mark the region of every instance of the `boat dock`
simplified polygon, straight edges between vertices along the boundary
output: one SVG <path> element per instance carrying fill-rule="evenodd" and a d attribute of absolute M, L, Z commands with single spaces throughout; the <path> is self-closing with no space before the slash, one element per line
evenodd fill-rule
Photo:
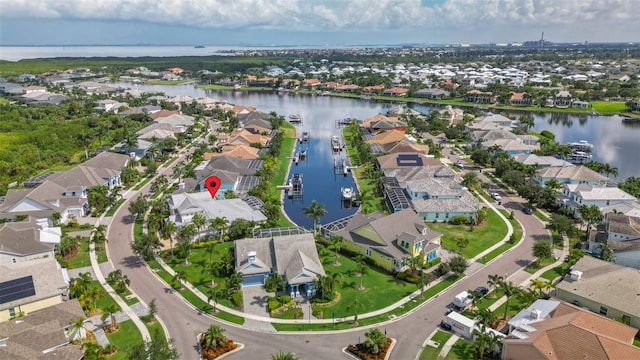
<path fill-rule="evenodd" d="M 302 197 L 303 193 L 303 187 L 302 174 L 295 173 L 289 180 L 286 185 L 281 185 L 277 186 L 277 189 L 284 190 L 288 197 L 289 198 L 297 198 Z"/>
<path fill-rule="evenodd" d="M 333 151 L 335 152 L 339 152 L 342 150 L 342 146 L 341 144 L 338 136 L 334 135 L 331 139 L 331 146 Z"/>
<path fill-rule="evenodd" d="M 289 116 L 289 122 L 292 123 L 302 123 L 302 116 L 299 114 L 292 114 L 290 115 Z"/>

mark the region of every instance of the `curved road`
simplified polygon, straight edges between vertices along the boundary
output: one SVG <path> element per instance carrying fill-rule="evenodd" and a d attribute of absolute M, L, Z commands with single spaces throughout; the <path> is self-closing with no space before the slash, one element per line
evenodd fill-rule
<path fill-rule="evenodd" d="M 205 330 L 210 324 L 218 321 L 192 308 L 162 283 L 138 258 L 131 250 L 129 245 L 133 236 L 133 225 L 127 209 L 128 200 L 113 217 L 109 230 L 109 253 L 111 261 L 129 277 L 132 290 L 148 304 L 154 298 L 158 306 L 158 314 L 169 330 L 169 335 L 175 339 L 175 346 L 183 359 L 198 359 L 196 348 L 196 334 Z M 503 203 L 507 210 L 513 210 L 515 215 L 525 228 L 526 237 L 519 245 L 431 300 L 410 315 L 406 317 L 382 326 L 387 332 L 388 336 L 396 339 L 397 343 L 393 351 L 393 358 L 402 359 L 414 359 L 429 334 L 436 328 L 443 317 L 444 311 L 455 294 L 481 285 L 485 285 L 489 274 L 506 274 L 511 275 L 533 260 L 531 248 L 535 239 L 548 239 L 548 233 L 541 222 L 533 216 L 522 213 L 520 204 L 504 196 Z M 332 359 L 349 358 L 340 351 L 350 343 L 357 343 L 360 337 L 364 339 L 366 329 L 348 330 L 338 333 L 326 334 L 320 333 L 275 334 L 258 332 L 222 323 L 228 337 L 247 346 L 243 350 L 228 357 L 230 359 L 268 359 L 270 355 L 280 350 L 289 351 L 308 359 Z M 138 194 L 146 194 L 150 186 L 149 182 Z"/>

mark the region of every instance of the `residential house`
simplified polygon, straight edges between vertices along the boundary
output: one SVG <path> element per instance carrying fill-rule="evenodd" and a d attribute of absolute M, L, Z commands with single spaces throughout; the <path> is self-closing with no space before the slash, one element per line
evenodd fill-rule
<path fill-rule="evenodd" d="M 70 342 L 86 336 L 86 330 L 82 329 L 76 330 L 71 329 L 73 320 L 85 316 L 83 311 L 77 299 L 73 299 L 39 310 L 33 311 L 17 320 L 0 322 L 0 359 L 23 360 L 78 360 L 83 358 L 84 354 L 83 348 L 79 345 Z"/>
<path fill-rule="evenodd" d="M 351 93 L 356 91 L 360 89 L 360 86 L 353 84 L 350 84 L 346 85 L 340 85 L 335 88 L 334 91 L 346 93 Z"/>
<path fill-rule="evenodd" d="M 118 143 L 112 147 L 112 150 L 116 152 L 129 155 L 131 157 L 133 157 L 137 160 L 144 158 L 147 152 L 155 143 L 146 140 L 142 138 L 138 138 L 134 146 L 132 148 L 123 142 Z M 145 135 L 142 137 L 150 139 L 154 137 L 147 133 L 145 137 Z M 160 137 L 156 137 L 156 140 L 161 138 Z M 153 131 L 150 133 L 154 133 Z"/>
<path fill-rule="evenodd" d="M 635 99 L 637 100 L 633 100 L 632 105 L 631 111 L 640 111 L 640 99 Z"/>
<path fill-rule="evenodd" d="M 500 128 L 505 129 L 511 128 L 515 125 L 515 121 L 504 116 L 499 114 L 487 113 L 486 115 L 476 118 L 471 122 L 467 124 L 467 128 L 470 129 L 483 130 L 496 129 Z"/>
<path fill-rule="evenodd" d="M 559 166 L 557 165 L 543 167 L 537 170 L 533 176 L 533 180 L 543 187 L 549 180 L 553 179 L 562 184 L 586 184 L 598 187 L 605 187 L 608 181 L 607 177 L 594 171 L 583 165 L 573 166 L 564 164 Z"/>
<path fill-rule="evenodd" d="M 385 153 L 393 154 L 398 153 L 418 153 L 426 155 L 429 153 L 429 146 L 424 144 L 418 144 L 417 142 L 411 141 L 409 139 L 405 139 L 394 143 L 389 143 L 382 145 Z"/>
<path fill-rule="evenodd" d="M 570 107 L 573 101 L 573 97 L 568 91 L 562 90 L 555 94 L 554 98 L 548 98 L 546 101 L 545 106 L 551 107 L 566 108 Z"/>
<path fill-rule="evenodd" d="M 466 96 L 466 100 L 467 102 L 476 103 L 494 103 L 496 99 L 492 92 L 485 92 L 478 90 L 473 89 L 467 92 Z"/>
<path fill-rule="evenodd" d="M 486 141 L 481 144 L 485 148 L 491 148 L 496 147 L 500 149 L 510 155 L 523 154 L 529 154 L 534 151 L 539 149 L 539 145 L 531 145 L 524 143 L 519 137 L 515 139 L 497 139 L 490 141 Z"/>
<path fill-rule="evenodd" d="M 516 154 L 512 156 L 514 160 L 524 165 L 534 166 L 538 166 L 538 169 L 542 168 L 557 167 L 572 167 L 575 165 L 562 159 L 559 159 L 553 156 L 540 156 L 533 154 Z"/>
<path fill-rule="evenodd" d="M 317 251 L 313 234 L 309 233 L 291 235 L 273 236 L 262 238 L 247 238 L 234 241 L 235 264 L 236 270 L 242 274 L 242 287 L 264 285 L 267 277 L 272 274 L 278 274 L 284 278 L 287 292 L 293 298 L 305 297 L 309 298 L 314 296 L 316 292 L 315 283 L 319 277 L 326 275 L 319 257 Z"/>
<path fill-rule="evenodd" d="M 402 131 L 393 129 L 389 131 L 380 132 L 376 133 L 365 138 L 366 143 L 371 144 L 381 144 L 379 145 L 393 144 L 407 139 L 404 131 Z"/>
<path fill-rule="evenodd" d="M 24 87 L 24 93 L 27 94 L 33 93 L 36 92 L 42 93 L 47 92 L 47 88 L 42 86 L 35 85 L 32 85 Z"/>
<path fill-rule="evenodd" d="M 419 256 L 426 262 L 433 261 L 439 257 L 440 241 L 442 234 L 429 229 L 412 209 L 407 209 L 387 216 L 378 212 L 367 214 L 359 212 L 352 216 L 323 226 L 323 233 L 326 238 L 333 236 L 339 236 L 345 239 L 344 247 L 348 250 L 362 254 L 369 258 L 379 266 L 389 271 L 402 271 L 406 269 L 405 260 Z"/>
<path fill-rule="evenodd" d="M 241 199 L 230 199 L 212 200 L 211 195 L 207 192 L 199 192 L 195 193 L 178 193 L 171 195 L 167 202 L 169 206 L 169 220 L 173 222 L 178 226 L 183 226 L 192 223 L 193 215 L 197 213 L 204 215 L 207 221 L 220 217 L 226 218 L 229 223 L 236 219 L 244 219 L 258 223 L 263 222 L 267 220 L 266 216 L 258 209 L 251 206 Z M 209 229 L 200 229 L 200 235 L 208 234 Z"/>
<path fill-rule="evenodd" d="M 424 88 L 426 89 L 421 89 L 413 93 L 412 92 L 412 97 L 425 98 L 435 100 L 439 100 L 451 97 L 449 91 L 437 88 Z"/>
<path fill-rule="evenodd" d="M 122 117 L 129 116 L 127 115 L 142 114 L 151 115 L 159 112 L 163 109 L 159 106 L 155 105 L 144 105 L 146 106 L 142 106 L 130 108 L 122 111 L 119 111 L 118 114 Z"/>
<path fill-rule="evenodd" d="M 304 88 L 310 89 L 314 90 L 322 84 L 320 80 L 315 78 L 310 78 L 312 79 L 305 79 L 302 84 Z"/>
<path fill-rule="evenodd" d="M 422 220 L 431 222 L 435 221 L 444 222 L 459 216 L 463 216 L 469 219 L 475 219 L 477 212 L 480 208 L 480 203 L 468 190 L 462 186 L 461 181 L 455 172 L 448 166 L 440 164 L 420 167 L 399 168 L 385 171 L 385 175 L 388 179 L 385 188 L 385 200 L 390 211 L 397 212 L 404 208 L 406 200 Z M 398 188 L 403 190 L 402 193 L 398 192 Z"/>
<path fill-rule="evenodd" d="M 128 108 L 129 104 L 110 99 L 107 99 L 103 100 L 98 100 L 96 109 L 99 110 L 107 112 L 119 113 L 120 108 Z"/>
<path fill-rule="evenodd" d="M 66 188 L 71 188 L 76 187 L 79 192 L 94 186 L 106 186 L 110 189 L 121 186 L 121 174 L 131 157 L 126 155 L 109 152 L 103 152 L 66 172 L 59 172 L 49 176 L 49 180 L 57 184 Z M 72 192 L 71 196 L 76 196 Z"/>
<path fill-rule="evenodd" d="M 409 168 L 413 168 L 438 165 L 442 164 L 440 160 L 435 158 L 426 156 L 425 154 L 413 152 L 400 152 L 394 153 L 377 157 L 376 162 L 376 167 L 383 171 L 394 169 Z"/>
<path fill-rule="evenodd" d="M 464 122 L 464 111 L 458 108 L 454 108 L 447 104 L 444 109 L 439 111 L 439 117 L 444 120 L 449 122 L 449 125 L 456 125 Z"/>
<path fill-rule="evenodd" d="M 362 90 L 363 94 L 378 94 L 382 92 L 385 88 L 385 86 L 383 85 L 373 85 L 371 86 L 364 86 Z"/>
<path fill-rule="evenodd" d="M 26 215 L 34 217 L 37 219 L 49 219 L 55 213 L 60 214 L 61 222 L 65 222 L 71 217 L 81 217 L 86 215 L 88 211 L 88 192 L 86 187 L 72 186 L 62 186 L 50 180 L 45 180 L 42 184 L 34 188 L 14 189 L 9 189 L 4 200 L 0 205 L 0 218 L 5 219 L 12 219 L 19 215 Z"/>
<path fill-rule="evenodd" d="M 216 157 L 226 156 L 244 159 L 249 160 L 255 160 L 259 159 L 260 155 L 259 156 L 260 149 L 249 145 L 244 145 L 240 145 L 228 146 L 222 146 L 221 152 L 211 153 L 205 153 L 203 156 L 204 160 L 210 160 Z"/>
<path fill-rule="evenodd" d="M 401 118 L 402 117 L 406 117 L 423 116 L 422 112 L 417 111 L 406 106 L 396 106 L 398 107 L 391 108 L 386 112 L 386 116 L 391 117 Z"/>
<path fill-rule="evenodd" d="M 409 89 L 405 88 L 397 87 L 393 87 L 388 89 L 384 90 L 383 95 L 388 96 L 394 96 L 398 97 L 403 96 L 407 96 Z"/>
<path fill-rule="evenodd" d="M 536 360 L 582 359 L 634 359 L 640 357 L 640 348 L 633 346 L 634 337 L 638 330 L 629 326 L 584 310 L 577 306 L 554 300 L 536 300 L 531 306 L 521 311 L 509 321 L 510 332 L 503 341 L 501 360 L 517 360 L 521 359 Z"/>
<path fill-rule="evenodd" d="M 195 121 L 194 117 L 186 115 L 176 114 L 170 114 L 172 115 L 162 117 L 158 117 L 154 118 L 151 124 L 163 124 L 170 125 L 174 132 L 185 132 L 189 127 L 194 125 Z"/>
<path fill-rule="evenodd" d="M 373 117 L 365 119 L 360 126 L 366 128 L 372 133 L 376 133 L 384 130 L 385 131 L 397 130 L 403 132 L 405 132 L 407 128 L 407 124 L 397 118 L 393 117 L 389 117 L 379 114 Z"/>
<path fill-rule="evenodd" d="M 588 234 L 588 247 L 587 251 L 595 255 L 599 255 L 601 251 L 601 245 L 605 244 L 611 248 L 615 254 L 615 263 L 621 265 L 635 268 L 640 270 L 640 216 L 630 216 L 623 214 L 610 212 L 605 215 L 603 223 L 597 225 L 596 231 L 590 230 Z"/>
<path fill-rule="evenodd" d="M 255 176 L 257 170 L 263 167 L 263 160 L 248 160 L 224 155 L 213 157 L 208 161 L 204 161 L 195 168 L 196 178 L 198 182 L 198 191 L 206 191 L 205 179 L 211 176 L 217 176 L 221 179 L 221 184 L 216 195 L 216 199 L 225 199 L 224 193 L 228 190 L 236 192 L 245 192 L 250 189 L 240 188 L 241 182 L 250 183 L 252 187 L 258 184 L 260 180 L 258 176 Z"/>
<path fill-rule="evenodd" d="M 43 258 L 54 258 L 55 254 L 55 247 L 60 243 L 62 232 L 61 227 L 50 227 L 47 219 L 37 219 L 30 216 L 26 221 L 18 222 L 11 222 L 0 224 L 0 265 L 5 264 L 9 264 Z"/>
<path fill-rule="evenodd" d="M 261 134 L 255 134 L 248 130 L 244 129 L 235 129 L 229 134 L 220 134 L 218 137 L 218 141 L 217 143 L 218 147 L 236 145 L 247 145 L 258 144 L 262 147 L 266 146 L 266 145 L 271 139 L 269 136 Z"/>
<path fill-rule="evenodd" d="M 562 191 L 558 198 L 560 206 L 566 208 L 572 212 L 575 218 L 580 218 L 579 207 L 583 205 L 588 206 L 595 205 L 601 209 L 607 206 L 622 204 L 634 204 L 637 200 L 635 197 L 616 187 L 609 187 L 597 186 L 584 183 L 580 184 L 564 184 Z"/>
<path fill-rule="evenodd" d="M 68 286 L 68 276 L 53 257 L 0 265 L 0 323 L 22 314 L 27 314 L 62 302 Z"/>
<path fill-rule="evenodd" d="M 174 114 L 181 114 L 177 111 L 175 111 L 164 109 L 161 110 L 157 112 L 151 113 L 149 115 L 152 120 L 156 120 L 156 119 L 170 116 Z"/>
<path fill-rule="evenodd" d="M 61 94 L 53 93 L 46 91 L 32 91 L 34 92 L 27 93 L 21 96 L 21 100 L 28 104 L 39 104 L 58 105 L 62 102 L 68 100 L 69 98 L 68 96 Z"/>
<path fill-rule="evenodd" d="M 566 275 L 563 281 L 557 284 L 555 296 L 559 299 L 594 312 L 611 319 L 616 319 L 635 328 L 634 335 L 640 327 L 640 276 L 640 272 L 636 269 L 601 260 L 590 256 L 583 256 L 572 268 L 570 274 Z"/>
<path fill-rule="evenodd" d="M 515 92 L 517 93 L 512 93 L 511 97 L 509 101 L 509 104 L 515 106 L 530 106 L 533 102 L 533 98 L 530 94 L 519 92 Z"/>

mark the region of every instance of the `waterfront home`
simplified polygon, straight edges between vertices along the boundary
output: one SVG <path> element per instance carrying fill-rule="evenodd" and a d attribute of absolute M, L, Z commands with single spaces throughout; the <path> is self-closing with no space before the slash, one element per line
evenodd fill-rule
<path fill-rule="evenodd" d="M 377 157 L 376 162 L 376 167 L 380 170 L 384 171 L 394 169 L 419 167 L 439 165 L 442 164 L 440 160 L 432 157 L 429 157 L 422 153 L 414 152 L 397 152 Z"/>
<path fill-rule="evenodd" d="M 340 85 L 335 88 L 334 91 L 346 93 L 352 93 L 360 89 L 360 86 L 353 84 L 348 84 L 346 85 Z"/>
<path fill-rule="evenodd" d="M 207 192 L 188 193 L 185 192 L 172 194 L 167 201 L 169 208 L 169 220 L 173 222 L 178 226 L 183 226 L 192 223 L 193 215 L 200 212 L 208 222 L 218 217 L 224 217 L 230 223 L 236 219 L 244 219 L 258 223 L 266 221 L 267 219 L 260 209 L 254 208 L 241 199 L 220 199 L 212 200 L 211 195 Z M 211 229 L 200 229 L 199 235 L 203 235 L 209 233 Z"/>
<path fill-rule="evenodd" d="M 194 125 L 195 121 L 195 118 L 191 116 L 179 114 L 172 114 L 168 116 L 159 117 L 155 117 L 150 125 L 157 124 L 170 126 L 169 130 L 170 129 L 176 132 L 185 132 L 189 127 Z"/>
<path fill-rule="evenodd" d="M 302 85 L 305 88 L 309 89 L 314 90 L 322 84 L 320 80 L 316 78 L 310 78 L 312 79 L 307 79 L 303 80 Z"/>
<path fill-rule="evenodd" d="M 33 217 L 29 217 L 26 221 L 16 222 L 11 222 L 0 224 L 0 264 L 7 264 L 20 262 L 49 257 L 54 258 L 54 251 L 56 246 L 60 243 L 62 232 L 61 227 L 50 227 L 48 219 L 37 219 Z"/>
<path fill-rule="evenodd" d="M 449 122 L 449 126 L 456 125 L 464 121 L 464 111 L 458 108 L 454 108 L 448 104 L 444 109 L 439 111 L 439 118 Z"/>
<path fill-rule="evenodd" d="M 377 212 L 365 214 L 358 212 L 352 216 L 323 226 L 323 234 L 328 239 L 332 236 L 341 236 L 345 241 L 343 247 L 349 250 L 364 255 L 369 258 L 379 266 L 389 271 L 402 271 L 408 268 L 404 261 L 409 258 L 420 257 L 423 262 L 429 262 L 438 258 L 441 238 L 442 234 L 429 229 L 412 209 L 407 209 L 388 215 Z"/>
<path fill-rule="evenodd" d="M 390 143 L 382 145 L 384 152 L 389 154 L 402 153 L 418 153 L 426 155 L 429 153 L 429 146 L 424 144 L 419 144 L 415 142 L 408 139 L 405 139 L 394 143 Z"/>
<path fill-rule="evenodd" d="M 0 359 L 22 360 L 47 359 L 74 360 L 83 358 L 83 348 L 78 344 L 71 343 L 71 341 L 78 340 L 86 336 L 86 329 L 73 330 L 72 321 L 85 316 L 77 298 L 39 310 L 31 312 L 15 321 L 0 322 Z"/>
<path fill-rule="evenodd" d="M 468 91 L 465 98 L 467 102 L 474 103 L 486 103 L 484 104 L 494 103 L 496 99 L 492 92 L 485 92 L 478 90 L 475 89 L 473 90 Z"/>
<path fill-rule="evenodd" d="M 522 310 L 509 321 L 509 333 L 502 341 L 502 360 L 534 359 L 539 360 L 574 359 L 635 359 L 640 357 L 640 348 L 633 346 L 634 339 L 637 329 L 588 311 L 580 307 L 559 301 L 538 299 L 526 309 Z"/>
<path fill-rule="evenodd" d="M 0 300 L 0 323 L 21 314 L 27 314 L 62 302 L 68 286 L 68 276 L 53 257 L 45 258 L 0 265 Z"/>
<path fill-rule="evenodd" d="M 471 122 L 466 125 L 467 129 L 478 130 L 501 129 L 508 129 L 513 128 L 516 123 L 516 121 L 499 114 L 487 113 L 483 116 L 477 117 Z"/>
<path fill-rule="evenodd" d="M 385 189 L 385 200 L 391 212 L 402 211 L 404 202 L 408 201 L 419 217 L 425 221 L 431 221 L 446 222 L 458 216 L 463 216 L 468 219 L 475 219 L 477 212 L 480 208 L 478 200 L 465 188 L 461 185 L 461 181 L 455 172 L 450 167 L 441 164 L 421 167 L 405 168 L 399 168 L 385 171 L 386 180 Z M 397 188 L 402 189 L 400 193 Z"/>
<path fill-rule="evenodd" d="M 107 99 L 103 100 L 98 100 L 97 103 L 97 107 L 94 109 L 106 112 L 112 112 L 117 114 L 121 108 L 128 108 L 129 104 L 110 99 Z"/>
<path fill-rule="evenodd" d="M 637 200 L 635 197 L 616 187 L 595 186 L 584 183 L 580 184 L 564 184 L 561 193 L 557 198 L 559 205 L 571 211 L 575 218 L 580 218 L 580 214 L 578 208 L 583 205 L 589 206 L 594 205 L 601 209 L 607 206 L 622 204 L 634 204 Z"/>
<path fill-rule="evenodd" d="M 405 88 L 397 87 L 394 87 L 384 90 L 383 95 L 388 96 L 407 96 L 409 89 Z"/>
<path fill-rule="evenodd" d="M 521 154 L 529 154 L 534 151 L 539 149 L 539 145 L 530 145 L 523 142 L 519 137 L 515 139 L 497 139 L 489 141 L 482 142 L 481 144 L 483 147 L 488 149 L 496 147 L 510 155 Z"/>
<path fill-rule="evenodd" d="M 176 114 L 181 114 L 177 111 L 170 110 L 164 109 L 161 110 L 156 112 L 154 112 L 149 114 L 149 117 L 153 120 L 170 116 Z"/>
<path fill-rule="evenodd" d="M 261 134 L 255 134 L 245 129 L 235 129 L 229 134 L 219 134 L 218 139 L 217 146 L 240 145 L 247 145 L 258 144 L 263 147 L 272 139 L 269 136 Z"/>
<path fill-rule="evenodd" d="M 621 265 L 635 268 L 640 270 L 640 216 L 630 216 L 618 213 L 607 213 L 604 218 L 603 223 L 597 225 L 596 229 L 590 229 L 588 234 L 587 251 L 595 255 L 601 254 L 601 244 L 606 244 L 614 251 L 615 263 Z"/>
<path fill-rule="evenodd" d="M 159 112 L 163 109 L 159 106 L 155 105 L 144 105 L 146 106 L 142 106 L 130 108 L 122 111 L 117 112 L 120 116 L 121 117 L 125 117 L 129 115 L 140 114 L 142 114 L 151 115 Z"/>
<path fill-rule="evenodd" d="M 450 97 L 450 92 L 439 88 L 424 88 L 426 89 L 421 89 L 413 93 L 412 92 L 412 97 L 427 98 L 427 99 L 438 100 L 444 99 Z"/>
<path fill-rule="evenodd" d="M 406 139 L 406 134 L 402 131 L 393 129 L 393 130 L 376 133 L 377 134 L 365 135 L 364 138 L 365 142 L 369 144 L 378 144 L 382 145 L 393 144 Z"/>
<path fill-rule="evenodd" d="M 509 100 L 509 104 L 515 106 L 530 106 L 533 102 L 533 98 L 530 94 L 521 92 L 515 92 L 517 93 L 512 93 L 511 97 Z"/>
<path fill-rule="evenodd" d="M 313 234 L 309 233 L 302 233 L 293 235 L 271 236 L 264 238 L 247 238 L 234 241 L 235 265 L 236 271 L 242 274 L 242 287 L 263 286 L 268 276 L 272 274 L 278 274 L 284 278 L 286 291 L 293 298 L 305 297 L 310 298 L 316 294 L 315 282 L 321 277 L 326 275 L 317 251 Z"/>
<path fill-rule="evenodd" d="M 544 167 L 536 171 L 532 178 L 536 182 L 541 186 L 544 186 L 549 180 L 553 179 L 562 184 L 586 184 L 598 187 L 605 187 L 608 181 L 607 177 L 594 171 L 583 165 L 571 166 L 564 164 Z"/>
<path fill-rule="evenodd" d="M 225 155 L 213 157 L 208 161 L 206 160 L 195 167 L 196 180 L 198 183 L 198 191 L 206 191 L 205 179 L 211 176 L 218 176 L 222 182 L 216 195 L 216 199 L 225 199 L 224 193 L 228 190 L 236 192 L 245 192 L 259 183 L 260 179 L 256 174 L 256 171 L 263 167 L 263 160 L 249 160 Z M 243 182 L 245 187 L 240 187 Z"/>
<path fill-rule="evenodd" d="M 572 304 L 582 307 L 611 319 L 616 319 L 635 328 L 634 335 L 640 327 L 640 276 L 640 272 L 636 269 L 601 260 L 590 256 L 584 256 L 573 266 L 571 272 L 557 285 L 555 297 Z"/>
<path fill-rule="evenodd" d="M 533 166 L 537 166 L 538 168 L 559 167 L 572 167 L 575 165 L 562 159 L 559 159 L 553 156 L 540 156 L 533 154 L 516 154 L 511 157 L 516 161 L 524 165 Z"/>
<path fill-rule="evenodd" d="M 379 113 L 378 115 L 366 119 L 359 125 L 368 130 L 372 133 L 376 133 L 381 131 L 385 131 L 398 130 L 398 131 L 405 132 L 407 128 L 407 124 L 395 117 L 388 117 Z"/>
<path fill-rule="evenodd" d="M 229 145 L 220 147 L 221 152 L 209 153 L 204 153 L 203 157 L 205 161 L 206 160 L 210 160 L 216 157 L 226 156 L 248 160 L 255 160 L 259 159 L 260 155 L 259 156 L 260 149 L 249 145 L 239 144 L 241 145 L 233 145 Z"/>

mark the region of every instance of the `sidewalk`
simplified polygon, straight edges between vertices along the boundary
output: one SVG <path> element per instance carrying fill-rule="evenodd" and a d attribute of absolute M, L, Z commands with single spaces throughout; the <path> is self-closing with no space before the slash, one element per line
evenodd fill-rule
<path fill-rule="evenodd" d="M 563 249 L 561 254 L 555 262 L 544 267 L 540 269 L 533 274 L 531 274 L 522 269 L 510 276 L 519 287 L 529 287 L 531 279 L 536 279 L 542 275 L 543 273 L 547 271 L 563 264 L 565 258 L 569 253 L 570 245 L 568 236 L 563 236 Z M 499 307 L 506 301 L 506 297 L 503 296 L 490 306 L 489 305 L 489 310 L 494 311 Z"/>

